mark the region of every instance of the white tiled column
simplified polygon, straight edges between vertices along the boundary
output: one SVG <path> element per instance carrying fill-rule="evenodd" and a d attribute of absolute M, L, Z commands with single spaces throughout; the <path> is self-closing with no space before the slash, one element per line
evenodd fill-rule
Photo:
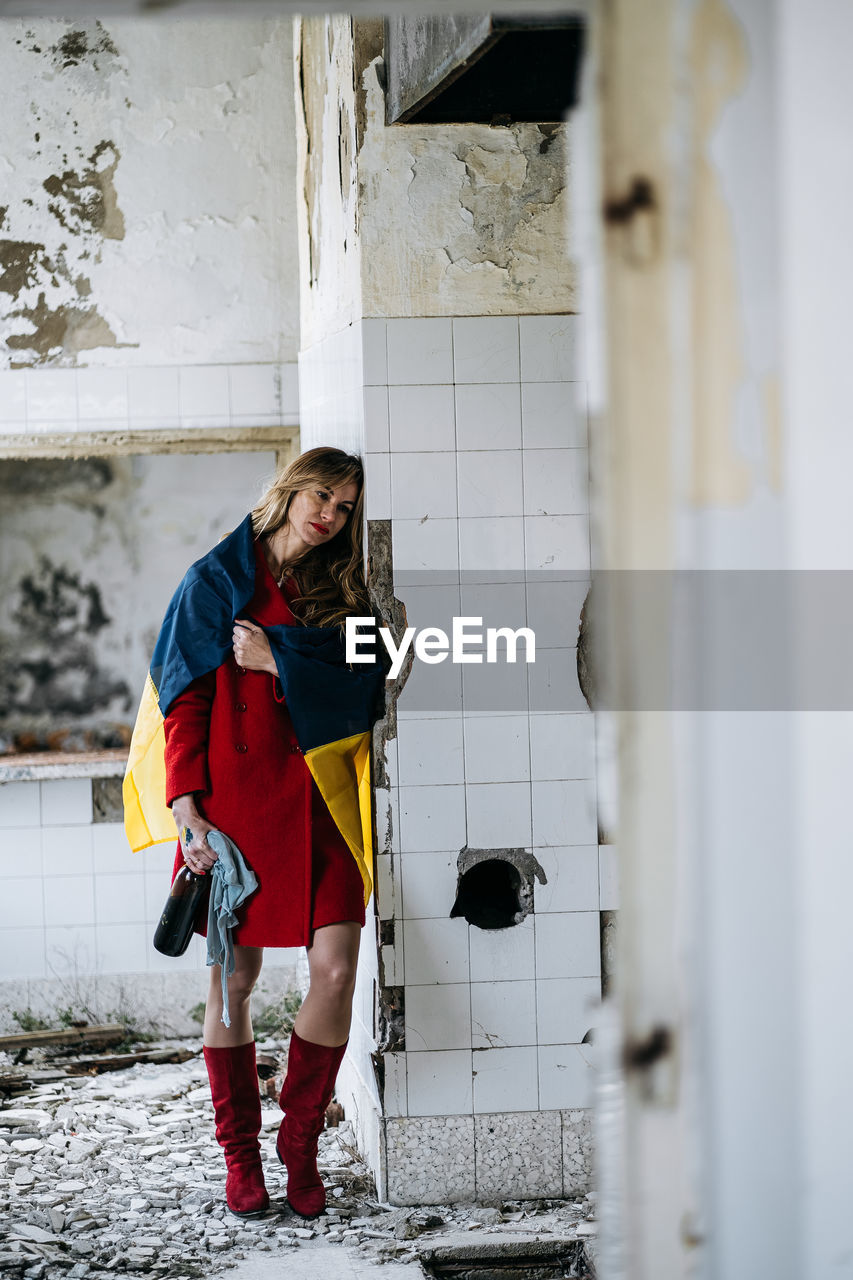
<path fill-rule="evenodd" d="M 460 1198 L 511 1193 L 499 1153 L 501 1143 L 529 1151 L 530 1169 L 513 1172 L 519 1194 L 559 1194 L 588 1178 L 591 1047 L 581 1042 L 594 1024 L 600 992 L 599 911 L 602 907 L 596 825 L 593 724 L 575 677 L 577 620 L 589 583 L 589 534 L 585 398 L 575 368 L 574 316 L 365 321 L 373 357 L 363 394 L 368 517 L 392 520 L 395 575 L 430 572 L 437 586 L 418 592 L 409 609 L 409 625 L 426 625 L 430 599 L 466 613 L 479 613 L 496 601 L 494 586 L 473 587 L 477 572 L 499 571 L 511 577 L 497 598 L 506 625 L 539 625 L 536 668 L 507 668 L 514 711 L 480 714 L 467 708 L 463 683 L 456 704 L 449 695 L 460 673 L 446 670 L 448 703 L 432 708 L 416 698 L 420 673 L 415 670 L 398 704 L 398 751 L 388 767 L 400 817 L 390 857 L 399 858 L 399 882 L 395 881 L 395 946 L 386 948 L 386 980 L 405 985 L 406 1052 L 386 1055 L 386 1130 L 389 1194 L 405 1200 L 430 1194 L 406 1154 L 406 1139 L 428 1142 L 452 1119 L 454 1151 L 450 1176 Z M 533 851 L 548 879 L 535 887 L 535 913 L 510 930 L 489 933 L 448 918 L 456 893 L 458 853 L 464 845 L 476 848 L 519 846 Z M 561 612 L 575 627 L 555 628 L 550 569 L 573 570 L 574 581 L 561 583 Z M 478 1176 L 466 1165 L 476 1142 Z M 586 1152 L 587 1173 L 578 1170 L 580 1150 Z M 609 876 L 606 903 L 612 903 L 614 887 Z"/>
<path fill-rule="evenodd" d="M 427 1200 L 433 1193 L 420 1172 L 425 1148 L 441 1142 L 447 1176 L 437 1197 L 511 1194 L 501 1152 L 510 1138 L 529 1153 L 529 1167 L 514 1173 L 520 1194 L 554 1194 L 583 1185 L 579 1160 L 587 1159 L 591 1049 L 582 1042 L 594 1022 L 599 989 L 599 883 L 592 719 L 576 683 L 576 625 L 589 580 L 589 535 L 585 398 L 575 369 L 574 316 L 364 319 L 300 355 L 302 448 L 324 443 L 364 452 L 368 520 L 392 520 L 394 575 L 430 572 L 432 585 L 410 601 L 408 625 L 427 626 L 432 605 L 451 613 L 484 612 L 495 605 L 494 587 L 475 578 L 498 570 L 513 577 L 497 598 L 506 624 L 540 626 L 536 668 L 506 668 L 513 710 L 480 714 L 468 706 L 459 668 L 430 669 L 441 704 L 426 699 L 417 665 L 398 704 L 398 737 L 387 749 L 388 789 L 377 793 L 379 911 L 387 927 L 381 955 L 385 985 L 405 988 L 406 1050 L 385 1053 L 384 1117 L 386 1166 L 380 1171 L 389 1197 Z M 534 852 L 549 881 L 535 888 L 535 913 L 514 929 L 490 934 L 448 917 L 456 892 L 458 853 L 466 844 L 478 848 L 519 846 Z M 362 954 L 349 1063 L 342 1074 L 347 1104 L 356 1111 L 366 1147 L 372 1079 L 357 1081 L 375 1044 L 366 997 L 378 975 Z M 561 584 L 561 615 L 575 626 L 555 626 L 550 570 L 573 570 L 574 580 Z M 406 1155 L 417 1136 L 418 1169 Z"/>

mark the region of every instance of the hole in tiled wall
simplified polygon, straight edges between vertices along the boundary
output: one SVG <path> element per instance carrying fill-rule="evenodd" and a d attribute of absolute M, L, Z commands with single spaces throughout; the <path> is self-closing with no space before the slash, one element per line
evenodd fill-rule
<path fill-rule="evenodd" d="M 92 786 L 93 810 L 93 823 L 118 823 L 123 821 L 122 785 L 122 777 L 103 777 L 93 779 Z"/>
<path fill-rule="evenodd" d="M 547 880 L 542 867 L 533 855 L 522 849 L 477 850 L 466 848 L 460 852 L 457 866 L 459 874 L 456 899 L 450 913 L 451 918 L 463 917 L 473 926 L 491 930 L 508 928 L 521 922 L 533 908 L 533 882 L 536 877 L 544 884 Z"/>
<path fill-rule="evenodd" d="M 469 923 L 485 929 L 498 929 L 511 927 L 523 916 L 523 906 L 520 899 L 522 881 L 518 870 L 511 863 L 497 859 L 489 859 L 472 867 L 460 877 L 456 901 L 451 911 L 451 917 L 464 916 Z"/>

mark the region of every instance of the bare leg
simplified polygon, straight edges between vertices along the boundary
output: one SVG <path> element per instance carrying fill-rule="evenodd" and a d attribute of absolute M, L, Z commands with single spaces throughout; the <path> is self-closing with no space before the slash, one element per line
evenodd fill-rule
<path fill-rule="evenodd" d="M 250 1011 L 250 999 L 253 988 L 260 974 L 263 960 L 263 948 L 234 945 L 235 971 L 228 980 L 230 1027 L 225 1027 L 221 1020 L 222 1010 L 221 967 L 217 965 L 211 966 L 209 988 L 204 1022 L 203 1041 L 206 1046 L 213 1048 L 229 1048 L 246 1044 L 254 1039 Z"/>
<path fill-rule="evenodd" d="M 350 1027 L 359 943 L 361 928 L 356 922 L 342 922 L 317 928 L 307 952 L 310 976 L 309 991 L 296 1017 L 295 1028 L 300 1038 L 314 1044 L 332 1047 L 342 1045 L 347 1039 Z"/>

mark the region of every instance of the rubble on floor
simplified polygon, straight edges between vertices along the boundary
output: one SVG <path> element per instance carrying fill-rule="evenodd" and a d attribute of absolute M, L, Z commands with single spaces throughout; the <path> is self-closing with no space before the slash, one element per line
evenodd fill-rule
<path fill-rule="evenodd" d="M 262 1150 L 271 1202 L 270 1212 L 258 1220 L 239 1220 L 226 1211 L 224 1198 L 225 1164 L 214 1137 L 212 1109 L 203 1059 L 194 1056 L 179 1064 L 141 1063 L 119 1073 L 52 1079 L 6 1101 L 0 1111 L 0 1275 L 31 1280 L 103 1280 L 115 1276 L 160 1276 L 183 1280 L 224 1272 L 233 1263 L 259 1253 L 283 1253 L 321 1243 L 359 1250 L 368 1262 L 412 1262 L 415 1276 L 441 1246 L 458 1248 L 459 1238 L 486 1246 L 504 1233 L 513 1240 L 587 1240 L 594 1235 L 593 1196 L 573 1203 L 517 1201 L 485 1206 L 395 1208 L 378 1202 L 372 1177 L 359 1157 L 349 1123 L 325 1130 L 320 1139 L 320 1167 L 329 1190 L 328 1212 L 311 1223 L 294 1215 L 284 1202 L 285 1176 L 274 1153 L 274 1137 L 282 1116 L 274 1099 L 263 1096 Z M 281 1057 L 287 1048 L 283 1042 L 263 1042 L 258 1051 Z M 184 1044 L 183 1049 L 200 1055 L 198 1041 Z"/>

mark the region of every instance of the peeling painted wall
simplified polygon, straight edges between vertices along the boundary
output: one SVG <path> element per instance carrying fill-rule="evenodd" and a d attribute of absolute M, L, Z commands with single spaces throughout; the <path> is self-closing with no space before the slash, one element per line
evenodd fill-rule
<path fill-rule="evenodd" d="M 382 64 L 374 58 L 362 71 L 366 128 L 359 159 L 359 186 L 371 216 L 363 218 L 364 310 L 365 316 L 545 314 L 576 310 L 574 273 L 568 247 L 567 126 L 525 124 L 499 127 L 482 126 L 401 125 L 384 128 L 384 99 L 379 79 Z"/>
<path fill-rule="evenodd" d="M 576 310 L 575 274 L 568 243 L 567 126 L 384 125 L 382 23 L 365 21 L 354 24 L 349 17 L 295 20 L 297 120 L 301 136 L 298 166 L 303 177 L 305 209 L 300 214 L 303 249 L 312 269 L 302 288 L 302 349 L 358 318 L 455 315 L 550 314 Z M 321 286 L 321 272 L 337 289 Z"/>
<path fill-rule="evenodd" d="M 301 350 L 311 346 L 314 341 L 349 324 L 361 316 L 361 254 L 359 237 L 355 133 L 355 100 L 352 19 L 348 16 L 329 16 L 309 20 L 295 19 L 293 40 L 296 110 L 299 242 L 302 268 L 300 283 Z"/>
<path fill-rule="evenodd" d="M 275 469 L 274 452 L 199 455 L 0 461 L 0 670 L 0 750 L 49 748 L 74 750 L 124 745 L 128 740 L 156 633 L 171 594 L 185 569 L 242 519 Z"/>
<path fill-rule="evenodd" d="M 4 128 L 0 152 L 0 366 L 265 362 L 295 359 L 298 341 L 297 254 L 293 189 L 295 164 L 291 70 L 291 20 L 244 20 L 0 20 L 0 82 L 3 86 Z"/>

